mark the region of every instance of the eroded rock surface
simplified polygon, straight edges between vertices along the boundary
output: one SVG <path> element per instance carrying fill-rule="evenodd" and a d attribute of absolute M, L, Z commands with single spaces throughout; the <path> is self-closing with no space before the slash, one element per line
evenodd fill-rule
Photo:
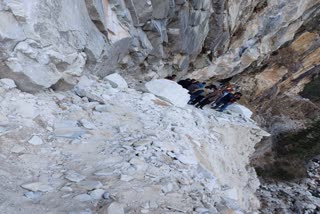
<path fill-rule="evenodd" d="M 254 170 L 248 166 L 249 156 L 254 150 L 254 146 L 266 133 L 250 120 L 235 114 L 223 114 L 209 109 L 199 110 L 191 106 L 184 108 L 177 108 L 151 94 L 128 89 L 124 90 L 111 87 L 107 81 L 98 81 L 87 76 L 87 82 L 93 83 L 86 86 L 87 94 L 80 97 L 76 91 L 60 92 L 44 92 L 33 95 L 13 89 L 0 88 L 1 101 L 0 112 L 2 121 L 0 125 L 1 150 L 0 158 L 2 163 L 0 173 L 1 198 L 5 198 L 4 205 L 0 207 L 1 213 L 48 213 L 90 213 L 148 213 L 180 212 L 189 213 L 195 210 L 199 213 L 232 211 L 240 213 L 244 211 L 255 211 L 260 205 L 254 194 L 259 185 Z M 100 104 L 89 97 L 99 97 L 105 104 Z M 98 105 L 105 106 L 106 111 L 98 110 Z M 35 138 L 32 142 L 41 142 L 34 145 L 26 143 Z M 97 91 L 105 92 L 100 95 Z"/>

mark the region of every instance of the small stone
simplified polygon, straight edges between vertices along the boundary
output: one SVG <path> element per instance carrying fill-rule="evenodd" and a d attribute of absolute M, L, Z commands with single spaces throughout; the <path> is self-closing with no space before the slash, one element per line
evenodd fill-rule
<path fill-rule="evenodd" d="M 110 83 L 112 87 L 117 88 L 128 88 L 127 82 L 118 74 L 116 73 L 109 75 L 104 78 Z"/>
<path fill-rule="evenodd" d="M 141 213 L 149 213 L 149 210 L 147 209 L 141 209 Z"/>
<path fill-rule="evenodd" d="M 89 121 L 85 119 L 81 119 L 80 122 L 81 124 L 84 128 L 92 130 L 96 128 L 96 126 L 92 123 Z"/>
<path fill-rule="evenodd" d="M 65 177 L 67 180 L 74 182 L 79 182 L 85 179 L 86 177 L 74 171 L 68 171 Z"/>
<path fill-rule="evenodd" d="M 67 213 L 70 214 L 92 214 L 92 212 L 88 210 L 89 211 L 74 211 Z"/>
<path fill-rule="evenodd" d="M 35 145 L 39 145 L 43 144 L 43 143 L 42 139 L 38 136 L 34 136 L 27 142 L 30 144 Z"/>
<path fill-rule="evenodd" d="M 63 187 L 59 190 L 66 192 L 71 192 L 74 190 L 70 187 L 66 186 Z"/>
<path fill-rule="evenodd" d="M 23 195 L 29 199 L 33 200 L 34 201 L 39 201 L 40 199 L 41 193 L 39 192 L 34 192 L 30 191 L 30 192 L 23 193 L 25 194 Z"/>
<path fill-rule="evenodd" d="M 114 203 L 111 203 L 104 214 L 124 214 L 124 208 L 122 204 L 116 202 L 112 202 Z"/>
<path fill-rule="evenodd" d="M 70 193 L 68 194 L 62 195 L 61 198 L 66 198 L 71 196 L 73 194 Z"/>
<path fill-rule="evenodd" d="M 91 196 L 92 200 L 100 200 L 104 195 L 105 191 L 102 189 L 97 189 L 92 191 L 88 194 Z"/>
<path fill-rule="evenodd" d="M 39 191 L 40 192 L 49 192 L 53 191 L 53 187 L 49 186 L 50 185 L 43 184 L 39 182 L 35 182 L 33 183 L 25 184 L 21 185 L 22 188 L 35 192 Z"/>
<path fill-rule="evenodd" d="M 178 154 L 177 159 L 184 164 L 189 165 L 196 165 L 199 163 L 191 156 L 179 155 Z"/>
<path fill-rule="evenodd" d="M 132 176 L 126 175 L 121 175 L 120 180 L 123 181 L 128 182 L 134 179 Z"/>
<path fill-rule="evenodd" d="M 170 151 L 171 152 L 167 152 L 167 155 L 171 157 L 172 158 L 176 158 L 176 157 L 175 153 Z"/>
<path fill-rule="evenodd" d="M 24 147 L 19 145 L 15 145 L 11 150 L 12 153 L 20 153 L 26 149 Z"/>
<path fill-rule="evenodd" d="M 149 207 L 152 209 L 154 209 L 158 208 L 158 204 L 154 201 L 150 201 L 149 203 Z"/>
<path fill-rule="evenodd" d="M 173 184 L 172 183 L 168 183 L 168 184 L 162 187 L 162 191 L 165 193 L 171 192 L 173 189 Z"/>
<path fill-rule="evenodd" d="M 114 174 L 114 169 L 110 168 L 106 169 L 93 173 L 95 174 L 93 175 L 100 176 L 109 176 Z"/>
<path fill-rule="evenodd" d="M 74 199 L 82 202 L 91 201 L 92 199 L 90 195 L 86 194 L 82 194 L 75 196 Z"/>
<path fill-rule="evenodd" d="M 0 84 L 3 88 L 7 89 L 11 89 L 16 88 L 16 84 L 15 83 L 12 79 L 4 78 L 0 80 Z"/>
<path fill-rule="evenodd" d="M 96 181 L 88 180 L 86 181 L 82 181 L 78 183 L 78 186 L 86 190 L 92 190 L 97 189 L 103 186 L 101 182 L 100 181 Z"/>
<path fill-rule="evenodd" d="M 96 111 L 101 112 L 107 112 L 111 111 L 110 107 L 107 105 L 97 105 L 95 108 Z"/>
<path fill-rule="evenodd" d="M 199 213 L 204 213 L 209 212 L 209 209 L 201 207 L 199 207 L 194 210 Z"/>
<path fill-rule="evenodd" d="M 105 192 L 103 195 L 104 200 L 105 199 L 109 199 L 110 197 L 110 193 L 109 192 Z"/>

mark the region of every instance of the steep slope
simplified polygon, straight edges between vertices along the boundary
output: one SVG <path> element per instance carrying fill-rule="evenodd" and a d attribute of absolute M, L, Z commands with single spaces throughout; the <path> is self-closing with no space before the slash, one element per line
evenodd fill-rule
<path fill-rule="evenodd" d="M 259 205 L 254 193 L 259 184 L 253 169 L 249 167 L 249 156 L 254 150 L 254 145 L 266 134 L 251 121 L 236 114 L 227 115 L 208 110 L 202 112 L 192 107 L 185 109 L 175 107 L 148 93 L 143 93 L 130 89 L 122 89 L 112 88 L 109 83 L 93 80 L 83 77 L 75 92 L 57 93 L 47 91 L 36 95 L 21 92 L 16 89 L 6 89 L 1 86 L 1 173 L 1 196 L 2 200 L 1 213 L 78 213 L 87 209 L 86 213 L 112 213 L 116 211 L 102 211 L 112 204 L 111 209 L 123 209 L 128 213 L 142 213 L 146 212 L 157 213 L 170 212 L 225 213 L 229 210 L 255 211 Z M 87 96 L 77 96 L 85 91 Z"/>

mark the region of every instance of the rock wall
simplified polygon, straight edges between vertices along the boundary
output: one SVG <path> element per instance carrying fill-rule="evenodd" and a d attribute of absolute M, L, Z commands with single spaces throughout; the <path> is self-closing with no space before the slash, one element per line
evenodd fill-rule
<path fill-rule="evenodd" d="M 258 0 L 244 0 L 240 1 L 228 0 L 206 0 L 202 1 L 190 0 L 91 0 L 69 1 L 59 0 L 54 2 L 48 1 L 5 0 L 0 3 L 1 19 L 1 64 L 0 77 L 9 77 L 17 81 L 18 87 L 26 91 L 38 91 L 45 88 L 68 89 L 72 87 L 83 73 L 94 73 L 101 77 L 116 71 L 135 79 L 144 80 L 162 77 L 175 72 L 179 78 L 189 72 L 189 76 L 201 79 L 218 78 L 226 78 L 242 72 L 251 66 L 259 64 L 287 42 L 291 41 L 307 21 L 317 19 L 319 3 L 317 0 L 274 1 Z"/>
<path fill-rule="evenodd" d="M 167 73 L 162 71 L 164 64 L 163 60 L 168 59 L 168 63 L 173 66 L 172 61 L 178 70 L 186 72 L 189 64 L 189 57 L 194 58 L 199 54 L 209 29 L 209 20 L 212 10 L 210 1 L 189 1 L 123 1 L 94 0 L 66 1 L 62 0 L 56 1 L 41 1 L 7 0 L 1 2 L 0 8 L 1 14 L 1 26 L 0 30 L 1 40 L 1 71 L 0 76 L 13 78 L 17 83 L 18 87 L 25 91 L 38 91 L 45 88 L 63 89 L 72 87 L 83 73 L 90 72 L 103 77 L 116 70 L 147 72 L 149 76 L 162 76 Z"/>

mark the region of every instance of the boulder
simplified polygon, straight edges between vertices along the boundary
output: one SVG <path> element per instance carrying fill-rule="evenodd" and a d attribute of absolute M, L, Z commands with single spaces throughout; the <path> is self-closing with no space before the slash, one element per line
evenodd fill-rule
<path fill-rule="evenodd" d="M 53 191 L 53 187 L 47 185 L 39 182 L 33 182 L 35 183 L 30 183 L 21 185 L 22 188 L 35 192 L 49 192 Z"/>
<path fill-rule="evenodd" d="M 238 113 L 242 115 L 247 118 L 251 118 L 251 117 L 253 113 L 251 110 L 244 106 L 239 104 L 232 104 L 234 105 L 230 105 L 227 109 L 228 110 L 235 113 Z"/>
<path fill-rule="evenodd" d="M 111 203 L 103 212 L 103 214 L 124 214 L 124 209 L 122 204 L 115 202 Z"/>
<path fill-rule="evenodd" d="M 69 89 L 77 82 L 77 78 L 82 75 L 87 61 L 96 62 L 101 56 L 103 51 L 109 47 L 106 44 L 104 35 L 100 33 L 98 29 L 91 20 L 85 2 L 76 0 L 64 1 L 47 2 L 36 0 L 31 2 L 23 1 L 6 1 L 1 3 L 0 7 L 6 8 L 6 11 L 0 10 L 0 17 L 1 21 L 0 28 L 0 77 L 13 79 L 20 90 L 31 92 L 35 92 L 51 87 L 59 89 L 64 88 Z M 44 8 L 51 12 L 49 16 L 44 16 L 42 13 Z"/>
<path fill-rule="evenodd" d="M 34 136 L 27 142 L 30 144 L 35 145 L 39 145 L 43 144 L 43 140 L 38 136 Z"/>
<path fill-rule="evenodd" d="M 122 76 L 116 73 L 109 75 L 104 78 L 113 86 L 111 87 L 118 88 L 128 88 L 127 82 L 124 80 Z"/>
<path fill-rule="evenodd" d="M 68 171 L 66 174 L 65 178 L 70 181 L 78 183 L 79 182 L 85 179 L 86 177 L 74 171 Z"/>
<path fill-rule="evenodd" d="M 10 79 L 6 78 L 4 78 L 0 80 L 0 86 L 6 89 L 11 89 L 16 88 L 16 85 L 14 81 Z"/>
<path fill-rule="evenodd" d="M 174 81 L 163 79 L 156 79 L 158 80 L 153 80 L 149 82 L 145 85 L 148 91 L 153 94 L 164 100 L 169 102 L 178 107 L 182 107 L 182 108 L 186 106 L 190 98 L 190 94 L 189 96 L 188 91 Z"/>

